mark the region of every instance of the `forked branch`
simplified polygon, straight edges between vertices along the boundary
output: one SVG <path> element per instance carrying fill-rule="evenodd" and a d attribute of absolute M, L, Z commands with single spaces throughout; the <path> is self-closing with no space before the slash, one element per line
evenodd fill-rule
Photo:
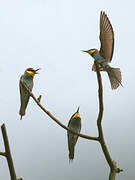
<path fill-rule="evenodd" d="M 95 60 L 95 63 L 98 83 L 98 88 L 99 106 L 99 112 L 97 121 L 98 133 L 98 137 L 94 137 L 82 134 L 76 133 L 75 132 L 70 130 L 68 127 L 63 124 L 50 113 L 44 106 L 40 103 L 41 95 L 40 98 L 36 98 L 34 95 L 25 84 L 21 81 L 22 84 L 24 88 L 28 91 L 30 95 L 40 108 L 53 120 L 59 125 L 66 130 L 72 132 L 70 133 L 76 134 L 81 137 L 86 139 L 91 140 L 98 141 L 100 144 L 106 159 L 110 168 L 110 171 L 109 180 L 115 180 L 116 173 L 123 171 L 122 169 L 117 168 L 116 163 L 116 162 L 112 160 L 112 159 L 105 143 L 103 132 L 102 126 L 103 108 L 103 94 L 102 81 L 98 65 Z"/>

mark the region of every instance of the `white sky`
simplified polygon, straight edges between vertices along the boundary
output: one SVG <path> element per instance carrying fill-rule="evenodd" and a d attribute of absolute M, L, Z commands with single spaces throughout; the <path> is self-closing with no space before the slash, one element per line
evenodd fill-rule
<path fill-rule="evenodd" d="M 99 18 L 101 9 L 106 12 L 112 24 L 115 35 L 115 44 L 112 67 L 120 67 L 122 74 L 124 88 L 120 87 L 114 91 L 111 90 L 108 78 L 106 73 L 102 73 L 104 92 L 104 110 L 103 125 L 106 142 L 112 157 L 124 171 L 118 175 L 116 179 L 121 180 L 133 179 L 135 176 L 134 169 L 135 165 L 134 161 L 135 143 L 134 139 L 135 135 L 134 129 L 135 123 L 135 92 L 134 80 L 135 74 L 134 68 L 135 64 L 134 55 L 135 25 L 134 21 L 135 13 L 135 4 L 133 0 L 125 1 L 120 0 L 116 1 L 100 0 L 102 1 L 78 0 L 43 0 L 45 1 L 37 0 L 25 0 L 21 1 L 15 0 L 5 0 L 0 2 L 0 62 L 1 60 L 0 73 L 1 90 L 0 97 L 0 125 L 5 122 L 7 129 L 12 153 L 17 176 L 21 176 L 26 180 L 35 180 L 40 179 L 55 180 L 62 179 L 67 180 L 72 179 L 76 180 L 89 179 L 97 180 L 102 179 L 108 179 L 109 168 L 106 162 L 100 146 L 97 142 L 89 141 L 79 138 L 75 151 L 75 158 L 72 164 L 69 164 L 68 156 L 67 137 L 66 131 L 61 128 L 39 109 L 33 100 L 31 99 L 28 105 L 25 117 L 20 121 L 19 113 L 20 102 L 18 82 L 25 69 L 29 67 L 37 68 L 41 68 L 40 74 L 35 77 L 33 92 L 36 96 L 42 95 L 41 103 L 62 122 L 67 124 L 71 116 L 76 110 L 79 105 L 82 119 L 82 133 L 93 136 L 97 135 L 96 121 L 98 110 L 97 85 L 96 74 L 90 70 L 94 60 L 86 54 L 82 53 L 81 50 L 100 47 L 99 40 Z M 0 179 L 5 180 L 9 179 L 7 163 L 2 156 L 0 159 Z M 2 137 L 0 132 L 0 151 L 4 151 Z"/>

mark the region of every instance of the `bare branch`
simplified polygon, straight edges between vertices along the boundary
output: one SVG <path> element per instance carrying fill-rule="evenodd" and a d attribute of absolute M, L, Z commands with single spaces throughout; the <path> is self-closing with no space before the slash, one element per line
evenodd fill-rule
<path fill-rule="evenodd" d="M 90 140 L 98 141 L 101 145 L 103 152 L 108 163 L 110 167 L 110 171 L 109 180 L 115 180 L 116 173 L 123 171 L 122 169 L 117 168 L 115 161 L 112 160 L 109 152 L 105 143 L 103 132 L 102 126 L 103 108 L 103 94 L 102 81 L 98 65 L 95 60 L 96 71 L 97 73 L 98 84 L 99 90 L 98 88 L 99 102 L 99 112 L 97 120 L 98 134 L 99 134 L 98 137 L 86 136 L 88 135 L 80 134 L 70 130 L 68 127 L 63 124 L 50 113 L 40 102 L 40 99 L 35 97 L 34 95 L 25 84 L 21 81 L 20 81 L 25 89 L 29 92 L 30 95 L 40 108 L 53 120 L 60 126 L 66 130 L 83 138 Z"/>
<path fill-rule="evenodd" d="M 82 134 L 77 133 L 71 130 L 66 126 L 63 124 L 50 113 L 40 102 L 29 89 L 21 80 L 20 81 L 25 89 L 29 92 L 30 95 L 40 108 L 53 120 L 60 126 L 66 130 L 83 138 L 90 140 L 99 141 L 99 138 L 98 137 L 94 137 Z"/>
<path fill-rule="evenodd" d="M 99 100 L 99 113 L 97 121 L 98 130 L 99 134 L 99 141 L 101 145 L 103 151 L 106 159 L 111 169 L 113 168 L 113 162 L 110 155 L 106 145 L 105 142 L 103 132 L 101 122 L 102 124 L 103 110 L 103 93 L 102 82 L 100 73 L 98 65 L 96 62 L 95 60 L 95 63 L 96 69 L 98 82 L 99 90 L 98 88 Z"/>
<path fill-rule="evenodd" d="M 1 129 L 3 137 L 5 149 L 5 155 L 7 159 L 9 170 L 10 172 L 11 180 L 17 180 L 16 174 L 15 171 L 13 162 L 10 150 L 8 138 L 5 125 L 4 123 L 1 127 Z"/>
<path fill-rule="evenodd" d="M 103 152 L 108 163 L 110 167 L 110 173 L 109 180 L 115 180 L 116 173 L 118 173 L 124 170 L 117 168 L 116 163 L 116 162 L 112 160 L 110 154 L 108 150 L 105 142 L 102 128 L 102 124 L 100 123 L 102 123 L 103 111 L 103 94 L 102 81 L 98 65 L 96 61 L 93 63 L 95 63 L 97 75 L 99 90 L 98 88 L 99 100 L 99 112 L 97 120 L 97 124 L 99 136 L 99 141 L 101 145 Z"/>

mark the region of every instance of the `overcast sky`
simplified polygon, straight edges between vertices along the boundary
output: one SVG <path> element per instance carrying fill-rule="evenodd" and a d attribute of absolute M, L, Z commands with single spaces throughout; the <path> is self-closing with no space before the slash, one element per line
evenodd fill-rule
<path fill-rule="evenodd" d="M 15 0 L 0 0 L 0 81 L 1 85 L 0 100 L 0 125 L 5 123 L 7 128 L 10 144 L 12 154 L 17 175 L 23 177 L 24 180 L 36 180 L 40 179 L 55 180 L 83 180 L 81 179 L 90 180 L 108 179 L 109 172 L 109 168 L 101 149 L 100 145 L 96 142 L 90 141 L 80 138 L 78 140 L 75 151 L 75 158 L 72 164 L 68 161 L 67 133 L 47 116 L 35 103 L 31 98 L 27 108 L 26 114 L 21 122 L 19 115 L 20 102 L 18 81 L 25 69 L 29 67 L 37 68 L 41 68 L 40 74 L 35 77 L 33 92 L 37 97 L 42 93 L 42 98 L 41 103 L 64 124 L 67 125 L 71 116 L 76 110 L 79 105 L 82 119 L 82 133 L 92 136 L 96 136 L 97 132 L 96 121 L 98 113 L 98 107 L 97 84 L 96 73 L 91 71 L 93 59 L 80 51 L 100 47 L 99 38 L 99 19 L 101 10 L 106 12 L 112 24 L 115 35 L 115 43 L 113 59 L 111 65 L 113 67 L 120 67 L 122 74 L 122 83 L 124 87 L 120 87 L 112 92 L 109 81 L 106 73 L 102 73 L 104 97 L 104 106 L 103 127 L 106 142 L 112 157 L 124 171 L 115 177 L 118 180 L 133 180 L 135 176 L 134 166 L 135 167 L 134 157 L 135 147 L 135 133 L 134 129 L 135 125 L 135 73 L 134 69 L 135 65 L 135 60 L 134 56 L 135 48 L 135 25 L 134 21 L 135 15 L 135 4 L 133 0 L 126 1 L 120 0 L 119 1 L 97 0 L 93 1 L 87 0 L 25 0 L 21 1 Z M 9 174 L 6 160 L 1 155 L 0 160 L 0 179 L 5 180 L 9 180 Z M 2 136 L 0 132 L 0 151 L 4 151 Z"/>

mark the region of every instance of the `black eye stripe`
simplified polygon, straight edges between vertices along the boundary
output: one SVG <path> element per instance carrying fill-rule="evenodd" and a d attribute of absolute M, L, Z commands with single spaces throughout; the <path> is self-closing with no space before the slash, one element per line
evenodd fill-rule
<path fill-rule="evenodd" d="M 27 71 L 35 72 L 36 71 L 32 68 L 28 68 Z"/>

